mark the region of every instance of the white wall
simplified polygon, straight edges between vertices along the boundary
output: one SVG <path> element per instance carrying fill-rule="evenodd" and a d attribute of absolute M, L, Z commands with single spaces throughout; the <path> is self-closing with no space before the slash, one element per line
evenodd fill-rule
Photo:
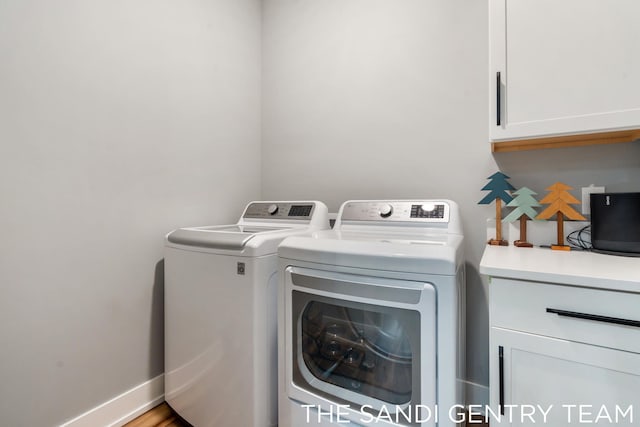
<path fill-rule="evenodd" d="M 640 191 L 640 144 L 634 144 L 505 154 L 493 157 L 488 142 L 488 49 L 487 2 L 463 0 L 327 0 L 319 1 L 265 0 L 263 15 L 263 161 L 262 189 L 264 198 L 315 198 L 325 201 L 333 212 L 347 199 L 372 198 L 451 198 L 460 204 L 464 218 L 468 283 L 467 336 L 468 349 L 467 370 L 470 382 L 488 385 L 488 284 L 478 273 L 478 266 L 486 241 L 486 219 L 494 215 L 494 207 L 476 205 L 486 193 L 480 190 L 498 168 L 512 177 L 511 183 L 517 187 L 525 185 L 543 194 L 544 188 L 559 180 L 577 187 L 604 183 L 612 191 Z M 482 393 L 471 399 L 483 399 Z"/>
<path fill-rule="evenodd" d="M 163 234 L 178 226 L 234 221 L 247 201 L 260 197 L 260 4 L 259 0 L 181 1 L 71 1 L 23 0 L 0 2 L 0 222 L 2 229 L 0 260 L 0 424 L 7 426 L 47 426 L 61 423 L 163 372 L 163 295 L 162 282 Z"/>
<path fill-rule="evenodd" d="M 476 270 L 484 247 L 486 207 L 475 204 L 483 196 L 479 190 L 496 167 L 489 151 L 488 139 L 487 80 L 488 59 L 486 2 L 455 0 L 428 1 L 420 0 L 337 0 L 311 1 L 265 0 L 263 19 L 263 198 L 315 198 L 325 201 L 334 212 L 344 200 L 363 198 L 452 198 L 460 204 L 465 221 L 469 308 L 469 379 L 486 385 L 488 381 L 487 347 L 488 343 L 486 290 Z"/>
<path fill-rule="evenodd" d="M 233 221 L 246 201 L 258 198 L 318 198 L 335 210 L 348 198 L 449 197 L 460 202 L 465 222 L 469 301 L 469 379 L 487 385 L 487 286 L 476 271 L 485 241 L 485 218 L 493 215 L 492 207 L 477 206 L 486 177 L 500 167 L 516 186 L 527 185 L 539 191 L 559 179 L 573 185 L 604 184 L 614 191 L 640 190 L 640 144 L 630 144 L 491 156 L 488 144 L 486 2 L 458 0 L 264 0 L 263 30 L 264 70 L 260 71 L 260 0 L 179 1 L 0 1 L 0 223 L 3 227 L 0 255 L 0 425 L 27 426 L 57 425 L 163 372 L 162 235 L 177 226 Z M 260 78 L 264 78 L 262 110 L 265 122 L 260 130 Z"/>

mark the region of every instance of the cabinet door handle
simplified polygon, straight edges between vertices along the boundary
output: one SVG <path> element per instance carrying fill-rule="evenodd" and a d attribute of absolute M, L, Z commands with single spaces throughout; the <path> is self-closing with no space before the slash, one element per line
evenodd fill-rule
<path fill-rule="evenodd" d="M 499 406 L 500 414 L 504 416 L 504 351 L 503 346 L 499 346 Z"/>
<path fill-rule="evenodd" d="M 496 125 L 499 126 L 501 125 L 501 72 L 498 71 L 496 74 L 496 112 L 497 116 Z"/>
<path fill-rule="evenodd" d="M 551 308 L 546 308 L 546 312 L 556 314 L 560 316 L 583 319 L 614 324 L 636 327 L 640 327 L 640 321 L 618 318 L 604 316 L 585 313 L 576 312 L 557 309 Z"/>

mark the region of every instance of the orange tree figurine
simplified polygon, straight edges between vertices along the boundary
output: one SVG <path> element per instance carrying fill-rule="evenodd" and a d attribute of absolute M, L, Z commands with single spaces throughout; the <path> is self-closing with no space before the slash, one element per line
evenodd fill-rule
<path fill-rule="evenodd" d="M 552 245 L 552 249 L 557 250 L 570 250 L 570 246 L 564 245 L 564 227 L 563 223 L 565 218 L 571 220 L 586 220 L 583 216 L 570 206 L 572 204 L 578 204 L 581 202 L 567 191 L 573 188 L 561 182 L 557 182 L 546 189 L 549 192 L 539 203 L 550 205 L 538 215 L 536 219 L 546 220 L 557 214 L 557 245 Z"/>
<path fill-rule="evenodd" d="M 495 239 L 491 239 L 487 242 L 492 245 L 508 246 L 508 242 L 502 239 L 502 226 L 501 209 L 502 211 L 501 201 L 507 203 L 511 202 L 512 198 L 510 194 L 507 192 L 515 189 L 508 181 L 509 177 L 501 172 L 497 172 L 487 178 L 491 181 L 481 189 L 484 190 L 491 191 L 477 204 L 489 204 L 495 201 L 496 207 L 496 235 Z"/>
<path fill-rule="evenodd" d="M 507 207 L 511 207 L 515 209 L 502 221 L 507 222 L 515 221 L 519 219 L 520 223 L 520 239 L 513 242 L 516 247 L 532 247 L 533 245 L 527 241 L 527 219 L 533 219 L 537 216 L 537 212 L 535 208 L 541 206 L 533 196 L 538 194 L 526 187 L 522 187 L 513 193 L 514 197 L 512 201 L 506 205 Z"/>

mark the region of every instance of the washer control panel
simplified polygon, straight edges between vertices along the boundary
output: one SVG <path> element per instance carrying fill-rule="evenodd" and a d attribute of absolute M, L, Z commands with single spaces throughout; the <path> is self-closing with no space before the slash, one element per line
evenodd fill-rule
<path fill-rule="evenodd" d="M 276 202 L 258 202 L 256 203 L 251 203 L 246 209 L 243 215 L 243 218 L 276 220 L 293 220 L 297 219 L 302 220 L 309 220 L 312 216 L 315 205 L 312 203 L 298 203 Z"/>
<path fill-rule="evenodd" d="M 381 221 L 404 222 L 433 223 L 448 223 L 450 212 L 449 205 L 446 201 L 438 200 L 413 200 L 409 201 L 359 201 L 349 202 L 344 205 L 341 217 L 342 221 Z"/>

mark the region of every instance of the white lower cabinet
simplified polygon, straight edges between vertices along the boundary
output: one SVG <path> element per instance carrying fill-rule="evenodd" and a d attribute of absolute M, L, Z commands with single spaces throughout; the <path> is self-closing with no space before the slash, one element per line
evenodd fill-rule
<path fill-rule="evenodd" d="M 493 327 L 491 331 L 490 371 L 491 409 L 496 415 L 490 414 L 490 425 L 522 426 L 543 425 L 551 427 L 564 427 L 570 425 L 594 424 L 600 426 L 631 426 L 640 424 L 640 355 L 634 353 Z M 501 423 L 496 419 L 501 415 Z"/>
<path fill-rule="evenodd" d="M 634 293 L 492 277 L 490 288 L 490 391 L 491 425 L 564 427 L 573 425 L 622 426 L 640 425 L 640 308 L 640 294 Z"/>

